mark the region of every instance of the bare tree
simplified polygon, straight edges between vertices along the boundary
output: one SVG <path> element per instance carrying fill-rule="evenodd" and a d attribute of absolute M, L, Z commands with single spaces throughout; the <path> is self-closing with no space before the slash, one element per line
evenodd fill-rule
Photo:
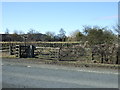
<path fill-rule="evenodd" d="M 61 41 L 65 41 L 66 37 L 66 31 L 62 28 L 61 28 L 58 35 L 61 39 Z"/>
<path fill-rule="evenodd" d="M 120 25 L 118 24 L 115 26 L 113 26 L 113 28 L 120 36 Z"/>
<path fill-rule="evenodd" d="M 5 32 L 5 34 L 9 34 L 9 29 L 7 28 Z"/>
<path fill-rule="evenodd" d="M 20 35 L 25 34 L 24 32 L 20 30 L 19 33 Z"/>

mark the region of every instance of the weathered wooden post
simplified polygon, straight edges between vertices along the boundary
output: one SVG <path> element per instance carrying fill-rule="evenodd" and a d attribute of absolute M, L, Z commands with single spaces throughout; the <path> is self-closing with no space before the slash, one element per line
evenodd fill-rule
<path fill-rule="evenodd" d="M 58 47 L 59 45 L 58 49 L 59 47 L 58 52 L 58 61 L 62 60 L 61 59 L 61 53 L 62 47 L 62 43 L 59 43 Z"/>
<path fill-rule="evenodd" d="M 21 46 L 20 45 L 16 45 L 16 49 L 15 47 L 16 51 L 15 53 L 17 58 L 18 56 L 20 59 L 21 55 Z"/>
<path fill-rule="evenodd" d="M 94 47 L 92 47 L 91 58 L 93 62 L 94 59 Z"/>
<path fill-rule="evenodd" d="M 59 61 L 59 48 L 60 47 L 56 48 L 56 60 Z"/>
<path fill-rule="evenodd" d="M 116 64 L 120 64 L 120 46 L 118 46 L 118 49 L 116 53 Z"/>
<path fill-rule="evenodd" d="M 13 55 L 13 50 L 11 44 L 9 47 L 9 55 Z"/>
<path fill-rule="evenodd" d="M 27 57 L 33 58 L 34 56 L 34 51 L 35 47 L 32 45 L 30 45 L 29 48 L 29 56 Z"/>

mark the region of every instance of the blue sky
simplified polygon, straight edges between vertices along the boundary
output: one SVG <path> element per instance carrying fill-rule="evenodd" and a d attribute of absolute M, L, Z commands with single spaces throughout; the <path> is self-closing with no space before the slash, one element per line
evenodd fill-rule
<path fill-rule="evenodd" d="M 102 26 L 102 27 L 106 26 L 110 27 L 116 24 L 118 20 L 118 3 L 116 2 L 5 2 L 3 3 L 2 4 L 2 18 L 3 30 L 1 31 L 0 32 L 5 32 L 6 28 L 8 28 L 10 32 L 14 32 L 16 29 L 19 33 L 19 31 L 27 32 L 31 29 L 29 28 L 36 29 L 34 30 L 41 32 L 39 33 L 44 33 L 48 31 L 55 32 L 56 34 L 59 33 L 60 28 L 63 28 L 66 32 L 67 35 L 78 29 L 79 29 L 81 32 L 83 28 L 81 27 L 84 25 L 88 25 L 92 26 L 95 25 Z"/>

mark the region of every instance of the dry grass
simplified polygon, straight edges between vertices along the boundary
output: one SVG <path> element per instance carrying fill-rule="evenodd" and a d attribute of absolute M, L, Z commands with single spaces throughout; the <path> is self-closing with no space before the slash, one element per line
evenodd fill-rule
<path fill-rule="evenodd" d="M 9 52 L 0 52 L 0 58 L 15 58 L 15 55 L 9 55 Z"/>
<path fill-rule="evenodd" d="M 101 68 L 105 68 L 118 69 L 118 68 L 120 65 L 112 64 L 106 64 L 96 63 L 85 61 L 64 61 L 52 60 L 48 60 L 36 58 L 24 58 L 27 60 L 33 60 L 34 62 L 37 61 L 37 60 L 46 64 L 52 64 L 59 65 L 68 66 L 81 67 L 85 67 L 89 68 L 93 67 L 93 68 L 97 67 Z M 15 55 L 9 55 L 9 53 L 7 52 L 2 52 L 4 53 L 0 53 L 0 56 L 2 56 L 2 58 L 16 58 Z"/>
<path fill-rule="evenodd" d="M 37 43 L 35 44 L 44 43 L 52 43 L 50 44 L 59 43 L 64 43 L 62 44 L 67 43 L 81 43 L 79 42 L 43 42 L 37 41 L 39 42 L 27 42 L 28 43 Z M 15 44 L 22 44 L 26 42 L 23 42 L 0 42 L 0 44 L 10 44 L 8 43 Z"/>

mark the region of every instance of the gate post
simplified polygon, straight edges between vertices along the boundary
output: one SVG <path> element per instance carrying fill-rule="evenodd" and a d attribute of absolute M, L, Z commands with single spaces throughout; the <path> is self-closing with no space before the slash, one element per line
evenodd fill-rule
<path fill-rule="evenodd" d="M 119 57 L 120 53 L 120 46 L 118 46 L 118 49 L 116 53 L 116 64 L 120 64 L 120 55 Z"/>
<path fill-rule="evenodd" d="M 13 55 L 13 53 L 12 46 L 9 46 L 9 55 Z"/>
<path fill-rule="evenodd" d="M 58 52 L 58 58 L 57 56 L 59 62 L 61 59 L 61 47 L 59 47 Z"/>
<path fill-rule="evenodd" d="M 20 59 L 21 55 L 21 46 L 20 45 L 16 45 L 16 49 L 15 47 L 16 51 L 15 55 L 16 53 L 16 57 L 19 57 Z"/>
<path fill-rule="evenodd" d="M 33 58 L 34 56 L 34 51 L 35 47 L 32 45 L 30 45 L 29 48 L 29 56 L 27 57 Z"/>

